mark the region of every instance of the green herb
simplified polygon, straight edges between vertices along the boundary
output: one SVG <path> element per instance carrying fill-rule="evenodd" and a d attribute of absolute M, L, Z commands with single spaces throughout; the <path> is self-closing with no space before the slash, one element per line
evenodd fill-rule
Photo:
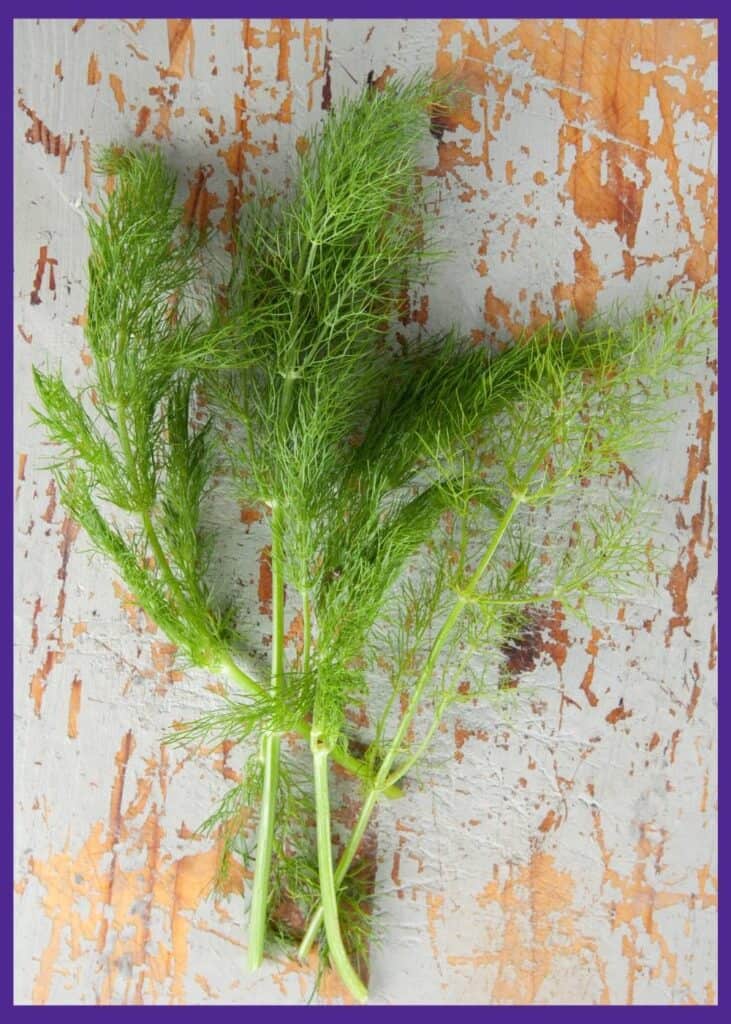
<path fill-rule="evenodd" d="M 93 377 L 87 389 L 73 396 L 59 374 L 33 369 L 39 401 L 38 418 L 62 452 L 53 467 L 63 503 L 85 530 L 97 549 L 111 559 L 141 606 L 194 665 L 224 674 L 256 699 L 267 695 L 251 668 L 242 668 L 242 640 L 233 629 L 233 605 L 218 600 L 206 579 L 211 540 L 199 527 L 200 510 L 218 460 L 210 421 L 191 430 L 194 376 L 213 359 L 226 366 L 222 348 L 229 336 L 210 311 L 212 292 L 204 287 L 205 238 L 183 227 L 182 210 L 174 204 L 175 177 L 158 152 L 109 152 L 104 153 L 99 170 L 116 176 L 116 188 L 97 217 L 89 217 L 90 254 L 86 336 L 93 360 Z M 364 774 L 364 767 L 345 753 L 339 763 L 352 772 Z M 309 724 L 295 719 L 290 728 L 309 738 Z M 115 508 L 127 514 L 124 530 L 112 513 Z"/>
<path fill-rule="evenodd" d="M 644 583 L 649 573 L 647 505 L 631 489 L 612 486 L 620 460 L 655 441 L 672 416 L 669 398 L 709 342 L 712 304 L 705 299 L 660 302 L 619 325 L 602 319 L 572 328 L 547 326 L 499 353 L 472 346 L 458 330 L 397 345 L 390 331 L 407 287 L 421 280 L 440 255 L 431 239 L 430 197 L 418 173 L 432 117 L 449 101 L 450 88 L 420 76 L 340 103 L 300 159 L 297 181 L 285 197 L 259 196 L 244 208 L 225 282 L 206 276 L 208 240 L 185 226 L 173 201 L 175 181 L 158 152 L 108 152 L 100 165 L 117 183 L 99 216 L 90 219 L 88 335 L 95 375 L 90 389 L 74 397 L 59 376 L 35 371 L 42 424 L 62 450 L 55 468 L 63 502 L 118 571 L 143 607 L 191 662 L 238 685 L 217 710 L 179 728 L 171 743 L 255 739 L 258 751 L 245 775 L 203 826 L 224 837 L 222 871 L 248 854 L 243 832 L 253 804 L 258 823 L 249 930 L 249 964 L 258 968 L 269 936 L 299 940 L 302 958 L 316 939 L 355 998 L 367 998 L 356 967 L 367 949 L 368 933 L 356 855 L 380 797 L 398 795 L 453 703 L 489 692 L 502 660 L 538 606 L 558 602 L 581 617 L 591 615 L 590 599 L 610 600 Z M 267 511 L 271 535 L 272 633 L 269 681 L 246 665 L 235 602 L 222 600 L 208 579 L 211 538 L 202 527 L 201 509 L 218 470 L 225 466 L 241 497 Z M 334 865 L 330 789 L 332 760 L 357 777 L 363 806 L 354 829 Z M 285 584 L 288 602 L 302 616 L 302 649 L 296 659 L 285 659 Z M 294 731 L 308 741 L 310 764 L 282 755 L 281 735 Z M 201 395 L 214 413 L 203 425 L 190 426 Z M 369 727 L 355 736 L 351 713 L 366 710 Z M 285 903 L 308 923 L 295 934 Z"/>

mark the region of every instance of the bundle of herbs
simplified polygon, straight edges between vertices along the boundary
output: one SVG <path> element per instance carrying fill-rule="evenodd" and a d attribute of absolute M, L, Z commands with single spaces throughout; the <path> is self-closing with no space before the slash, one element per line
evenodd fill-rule
<path fill-rule="evenodd" d="M 539 606 L 556 604 L 586 618 L 597 599 L 612 601 L 649 582 L 651 521 L 640 489 L 614 486 L 617 467 L 672 422 L 670 399 L 709 342 L 712 308 L 708 300 L 662 300 L 630 319 L 544 327 L 506 347 L 475 346 L 461 329 L 395 343 L 392 329 L 405 293 L 439 257 L 420 163 L 432 120 L 448 100 L 449 88 L 420 77 L 343 101 L 307 143 L 295 183 L 284 197 L 261 195 L 244 206 L 224 280 L 211 277 L 207 237 L 187 226 L 174 200 L 176 180 L 159 151 L 107 150 L 99 164 L 116 186 L 89 223 L 88 306 L 85 332 L 94 365 L 87 389 L 73 395 L 59 373 L 35 372 L 39 418 L 60 451 L 53 468 L 65 506 L 188 663 L 228 682 L 219 707 L 174 731 L 173 743 L 254 742 L 243 777 L 202 827 L 224 839 L 222 873 L 241 855 L 252 812 L 258 824 L 248 935 L 249 967 L 259 967 L 268 940 L 287 932 L 305 958 L 316 941 L 356 1000 L 367 998 L 359 972 L 369 935 L 356 856 L 379 800 L 400 797 L 453 704 L 486 696 L 499 684 L 501 663 Z M 224 466 L 241 499 L 265 513 L 270 531 L 272 590 L 270 670 L 267 678 L 247 661 L 254 631 L 237 612 L 235 594 L 220 596 L 210 573 L 212 538 L 200 510 Z M 333 762 L 349 773 L 361 810 L 337 864 L 334 860 L 330 802 Z M 301 648 L 288 660 L 284 644 L 286 617 L 301 616 Z M 278 911 L 286 898 L 305 924 L 295 936 Z M 299 754 L 283 754 L 284 734 L 301 737 Z"/>

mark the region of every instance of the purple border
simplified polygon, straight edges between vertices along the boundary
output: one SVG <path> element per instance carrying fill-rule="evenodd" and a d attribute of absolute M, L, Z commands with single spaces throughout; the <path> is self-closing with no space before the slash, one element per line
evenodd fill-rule
<path fill-rule="evenodd" d="M 470 17 L 498 16 L 515 18 L 562 17 L 587 17 L 587 5 L 575 2 L 549 3 L 544 0 L 520 0 L 512 5 L 503 1 L 495 11 L 494 4 L 472 0 L 459 0 L 455 9 L 443 0 L 422 0 L 418 2 L 389 2 L 382 0 L 313 0 L 309 3 L 295 0 L 269 2 L 259 0 L 244 6 L 232 3 L 212 3 L 202 15 L 200 4 L 176 3 L 174 13 L 207 18 L 238 18 L 243 15 L 268 18 L 273 16 L 378 19 L 415 18 Z M 623 18 L 718 18 L 720 3 L 703 3 L 700 10 L 692 10 L 691 3 L 678 1 L 633 3 L 617 1 L 601 3 L 599 10 L 592 10 L 590 17 Z M 77 5 L 33 3 L 28 10 L 4 16 L 9 21 L 12 17 L 25 18 L 45 17 L 49 20 L 85 15 L 109 18 L 112 11 L 129 5 L 87 3 Z M 144 4 L 147 18 L 162 18 L 171 14 L 171 4 Z M 130 14 L 126 8 L 119 14 Z"/>
<path fill-rule="evenodd" d="M 3 296 L 7 305 L 3 323 L 6 344 L 0 347 L 0 435 L 7 439 L 0 447 L 0 479 L 3 484 L 0 505 L 2 552 L 0 563 L 3 567 L 5 579 L 0 587 L 0 620 L 2 627 L 0 677 L 13 681 L 13 586 L 8 586 L 13 557 L 14 472 L 13 467 L 13 350 L 15 334 L 13 323 L 13 190 L 12 137 L 11 130 L 14 99 L 12 53 L 13 40 L 11 19 L 6 16 L 0 36 L 0 93 L 3 97 L 2 116 L 2 156 L 10 188 L 4 193 L 0 207 L 1 244 L 6 259 L 2 262 Z M 1 863 L 3 867 L 2 904 L 4 908 L 0 930 L 0 984 L 0 1005 L 3 1009 L 12 1003 L 13 967 L 12 954 L 13 900 L 13 834 L 11 828 L 5 827 Z M 13 811 L 13 706 L 14 686 L 7 686 L 0 745 L 3 760 L 0 792 L 4 822 L 11 823 Z"/>
<path fill-rule="evenodd" d="M 725 456 L 724 447 L 720 444 L 721 414 L 720 401 L 717 405 L 717 415 L 716 428 L 719 440 L 717 461 L 718 501 L 721 511 L 725 510 L 727 494 L 730 488 L 729 474 L 727 470 L 728 460 Z M 726 952 L 730 944 L 728 921 L 723 915 L 719 915 L 717 927 L 719 958 L 719 989 L 723 983 L 722 978 Z M 718 844 L 719 864 L 724 864 L 729 848 L 729 825 L 720 814 L 720 797 L 719 795 L 718 828 Z M 723 716 L 727 705 L 722 696 L 723 692 L 723 654 L 718 662 L 719 697 L 718 702 L 718 731 L 720 735 L 723 722 Z M 724 743 L 718 742 L 718 763 L 719 785 L 724 776 L 724 765 L 728 765 L 728 759 L 724 751 Z M 718 526 L 716 541 L 718 553 L 719 582 L 724 572 L 723 545 L 718 542 Z M 728 218 L 724 218 L 725 205 L 722 201 L 719 205 L 719 240 L 723 234 L 724 225 L 728 223 Z M 725 81 L 725 63 L 719 61 L 719 92 Z M 717 616 L 719 637 L 724 635 L 721 614 L 721 605 L 719 601 Z M 722 148 L 719 153 L 719 178 L 725 166 L 724 154 Z M 724 140 L 719 121 L 719 148 Z M 721 315 L 719 310 L 719 341 L 720 335 Z M 720 994 L 718 1000 L 720 1006 Z"/>
<path fill-rule="evenodd" d="M 7 581 L 13 557 L 14 466 L 13 461 L 13 290 L 12 266 L 13 222 L 12 158 L 13 74 L 13 17 L 56 19 L 81 15 L 107 17 L 111 14 L 99 4 L 82 3 L 74 10 L 60 10 L 68 5 L 34 4 L 27 11 L 9 11 L 2 17 L 0 35 L 0 81 L 4 109 L 2 144 L 8 189 L 0 208 L 0 228 L 5 251 L 6 307 L 4 341 L 0 349 L 0 435 L 6 439 L 0 450 L 4 499 L 1 503 L 3 557 L 0 561 Z M 240 5 L 215 3 L 206 10 L 205 17 L 271 16 L 362 18 L 433 18 L 449 16 L 569 17 L 586 16 L 586 4 L 547 4 L 523 0 L 514 6 L 501 4 L 501 11 L 486 3 L 462 2 L 447 12 L 445 3 L 386 3 L 370 0 L 366 3 L 344 0 L 339 2 L 275 3 L 269 2 Z M 13 923 L 12 832 L 6 825 L 2 863 L 5 877 L 2 888 L 4 911 L 0 933 L 0 1009 L 21 1012 L 38 1008 L 12 1006 L 12 927 Z M 592 17 L 689 17 L 689 4 L 676 2 L 631 4 L 614 1 L 592 12 Z M 558 1021 L 566 1015 L 579 1015 L 594 1007 L 556 1006 L 509 1007 L 501 1006 L 459 1006 L 460 1019 L 483 1019 L 484 1015 L 537 1015 Z M 8 687 L 4 720 L 2 749 L 5 762 L 0 789 L 5 813 L 2 820 L 10 822 L 13 810 L 13 691 Z M 0 679 L 13 679 L 13 624 L 12 587 L 5 583 L 0 586 L 0 604 L 5 642 L 0 645 L 3 661 Z M 449 1006 L 354 1007 L 360 1014 L 386 1016 L 394 1020 L 397 1014 L 430 1019 L 454 1009 Z M 351 1007 L 261 1006 L 266 1015 L 279 1020 L 294 1013 L 327 1014 L 330 1020 L 351 1012 Z M 665 1020 L 668 1013 L 686 1012 L 691 1008 L 664 1006 L 614 1006 L 597 1008 L 612 1013 L 644 1014 L 643 1020 Z M 257 1007 L 215 1007 L 190 1005 L 183 1007 L 153 1007 L 158 1011 L 182 1013 L 189 1018 L 194 1013 L 236 1014 L 238 1019 L 251 1012 L 257 1017 Z M 147 18 L 170 16 L 170 5 L 144 5 Z M 67 1018 L 90 1007 L 44 1007 L 43 1009 Z M 177 3 L 175 13 L 201 17 L 200 5 Z M 719 952 L 723 961 L 728 933 L 723 916 L 719 920 Z M 727 472 L 719 472 L 719 503 L 723 509 L 729 481 Z M 722 820 L 719 828 L 721 863 L 728 845 Z M 693 17 L 718 17 L 718 10 L 695 11 Z M 719 445 L 719 469 L 725 469 L 724 449 Z M 719 770 L 724 770 L 723 744 L 719 743 Z M 133 1007 L 106 1007 L 102 1009 L 130 1012 Z M 723 229 L 723 202 L 719 207 L 719 227 Z M 695 1007 L 711 1013 L 721 1007 Z M 723 570 L 722 545 L 719 550 L 719 567 Z M 721 82 L 725 65 L 720 63 Z M 719 145 L 725 140 L 720 130 Z"/>

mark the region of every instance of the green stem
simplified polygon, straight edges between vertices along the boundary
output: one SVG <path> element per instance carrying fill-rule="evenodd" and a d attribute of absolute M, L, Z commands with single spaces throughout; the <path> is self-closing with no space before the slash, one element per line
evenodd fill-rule
<path fill-rule="evenodd" d="M 430 652 L 414 687 L 409 705 L 400 722 L 398 729 L 380 766 L 373 785 L 380 789 L 387 781 L 391 767 L 401 748 L 418 708 L 423 692 L 431 677 L 442 650 L 462 614 L 464 608 L 472 598 L 518 508 L 524 499 L 524 494 L 520 493 L 515 495 L 494 532 L 491 541 L 472 575 L 460 594 L 456 602 L 440 629 L 432 645 Z M 393 773 L 399 778 L 403 776 L 403 771 Z"/>
<path fill-rule="evenodd" d="M 419 761 L 430 745 L 436 731 L 438 727 L 447 704 L 443 701 L 435 710 L 433 719 L 427 731 L 422 740 L 413 752 L 386 781 L 386 786 L 394 784 L 391 780 L 395 778 L 399 779 L 408 774 L 412 767 Z"/>
<path fill-rule="evenodd" d="M 153 524 L 150 509 L 146 507 L 140 514 L 145 536 L 154 556 L 156 564 L 175 599 L 182 609 L 190 608 L 190 604 L 186 597 L 178 580 L 173 573 L 172 568 L 158 537 Z M 117 406 L 117 412 L 120 444 L 127 471 L 134 489 L 139 498 L 142 490 L 128 430 L 126 409 L 123 403 L 119 402 Z"/>
<path fill-rule="evenodd" d="M 402 669 L 397 675 L 395 680 L 392 680 L 392 690 L 378 719 L 373 740 L 369 746 L 369 750 L 376 750 L 381 746 L 385 730 L 392 710 L 396 700 L 400 693 L 397 683 L 403 673 Z"/>
<path fill-rule="evenodd" d="M 311 602 L 308 590 L 303 590 L 302 595 L 303 636 L 302 671 L 303 675 L 308 675 L 310 668 L 310 662 L 312 638 Z"/>
<path fill-rule="evenodd" d="M 339 921 L 337 896 L 338 882 L 333 869 L 331 842 L 331 828 L 328 781 L 328 750 L 319 740 L 317 732 L 313 730 L 311 746 L 313 755 L 314 781 L 317 823 L 317 845 L 320 891 L 328 949 L 333 964 L 344 984 L 356 1000 L 364 1003 L 367 999 L 367 990 L 352 966 L 343 942 Z"/>
<path fill-rule="evenodd" d="M 213 657 L 210 667 L 212 672 L 222 671 L 233 681 L 254 697 L 267 697 L 267 690 L 252 676 L 239 667 L 229 652 L 222 652 Z"/>
<path fill-rule="evenodd" d="M 157 565 L 171 592 L 182 609 L 190 606 L 166 556 L 153 525 L 150 507 L 144 507 L 140 514 L 145 535 L 152 551 Z M 121 393 L 121 384 L 117 380 L 117 415 L 118 435 L 125 467 L 137 499 L 142 505 L 143 489 L 140 479 L 137 462 L 131 441 L 127 419 L 127 404 Z M 120 334 L 117 357 L 117 361 L 121 364 L 128 341 L 126 330 L 122 330 Z"/>
<path fill-rule="evenodd" d="M 261 966 L 263 959 L 268 917 L 269 888 L 274 831 L 276 816 L 276 798 L 279 775 L 280 738 L 276 734 L 268 733 L 262 737 L 262 756 L 264 763 L 264 778 L 257 838 L 257 847 L 250 913 L 248 961 L 250 970 L 255 971 Z"/>
<path fill-rule="evenodd" d="M 439 656 L 448 638 L 455 626 L 465 606 L 473 596 L 518 508 L 525 498 L 523 492 L 515 494 L 499 523 L 482 558 L 439 631 L 416 683 L 408 706 L 365 799 L 350 841 L 342 855 L 335 874 L 336 885 L 341 883 L 356 853 L 379 798 L 385 787 L 398 781 L 413 764 L 413 760 L 409 759 L 389 776 L 392 764 L 398 755 L 420 703 L 423 692 L 431 677 Z M 299 958 L 305 959 L 319 931 L 326 912 L 323 901 L 314 912 L 298 951 Z"/>
<path fill-rule="evenodd" d="M 359 848 L 378 799 L 378 792 L 372 788 L 368 791 L 358 818 L 347 845 L 341 856 L 334 874 L 334 883 L 336 890 L 340 887 Z M 312 915 L 308 927 L 299 947 L 298 956 L 300 960 L 305 960 L 322 925 L 323 917 L 323 907 L 321 903 Z"/>
<path fill-rule="evenodd" d="M 146 537 L 154 556 L 157 565 L 171 592 L 182 608 L 189 607 L 189 604 L 165 554 L 153 525 L 149 510 L 141 513 L 141 518 Z"/>
<path fill-rule="evenodd" d="M 257 847 L 249 929 L 249 968 L 255 970 L 262 964 L 267 925 L 269 888 L 276 813 L 276 802 L 279 773 L 280 741 L 279 735 L 267 731 L 262 739 L 263 775 L 263 789 L 257 838 Z M 280 503 L 273 504 L 271 528 L 272 532 L 271 559 L 272 583 L 272 634 L 271 689 L 276 696 L 281 689 L 284 666 L 284 588 L 282 572 L 282 511 Z"/>
<path fill-rule="evenodd" d="M 267 697 L 267 691 L 254 678 L 245 672 L 238 666 L 229 653 L 220 653 L 210 667 L 212 671 L 221 670 L 231 679 L 254 697 Z M 348 772 L 369 785 L 372 780 L 372 773 L 367 765 L 357 758 L 335 747 L 331 752 L 331 759 Z M 301 719 L 294 724 L 294 730 L 303 740 L 310 741 L 311 730 L 308 723 Z M 391 786 L 384 790 L 384 795 L 390 799 L 397 799 L 403 796 L 403 791 L 397 786 Z"/>

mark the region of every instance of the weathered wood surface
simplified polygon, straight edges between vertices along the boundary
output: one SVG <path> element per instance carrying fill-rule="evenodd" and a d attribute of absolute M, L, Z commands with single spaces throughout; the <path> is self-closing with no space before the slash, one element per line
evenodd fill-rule
<path fill-rule="evenodd" d="M 285 179 L 297 140 L 341 92 L 376 76 L 425 67 L 459 69 L 475 92 L 425 154 L 426 173 L 439 176 L 445 240 L 457 257 L 404 312 L 405 322 L 471 324 L 476 341 L 557 315 L 571 303 L 584 314 L 619 300 L 636 307 L 646 294 L 711 283 L 716 262 L 716 26 L 710 22 L 632 22 L 84 21 L 16 22 L 16 421 L 17 427 L 16 780 L 17 1001 L 24 1003 L 236 1003 L 300 1001 L 310 990 L 314 972 L 281 957 L 253 978 L 245 970 L 246 931 L 240 898 L 206 899 L 217 850 L 192 832 L 242 762 L 241 751 L 222 748 L 203 758 L 165 749 L 159 740 L 172 721 L 205 704 L 208 678 L 176 669 L 168 642 L 144 619 L 59 506 L 38 430 L 31 429 L 31 363 L 63 363 L 67 378 L 82 381 L 88 357 L 83 343 L 85 234 L 80 208 L 93 197 L 92 147 L 109 140 L 160 142 L 181 171 L 191 217 L 227 232 L 234 209 L 261 175 Z M 373 1002 L 616 1003 L 702 1003 L 715 1001 L 715 539 L 713 462 L 715 367 L 712 360 L 678 416 L 664 456 L 644 459 L 638 473 L 664 497 L 660 532 L 672 555 L 648 601 L 611 609 L 587 631 L 555 616 L 541 640 L 523 651 L 519 696 L 506 721 L 492 709 L 455 716 L 439 740 L 447 779 L 379 812 L 376 860 L 382 946 L 371 951 L 371 991 Z M 266 605 L 266 578 L 256 579 L 264 534 L 242 514 L 235 555 L 243 560 L 239 576 Z M 328 981 L 321 998 L 339 1001 L 339 988 Z"/>

